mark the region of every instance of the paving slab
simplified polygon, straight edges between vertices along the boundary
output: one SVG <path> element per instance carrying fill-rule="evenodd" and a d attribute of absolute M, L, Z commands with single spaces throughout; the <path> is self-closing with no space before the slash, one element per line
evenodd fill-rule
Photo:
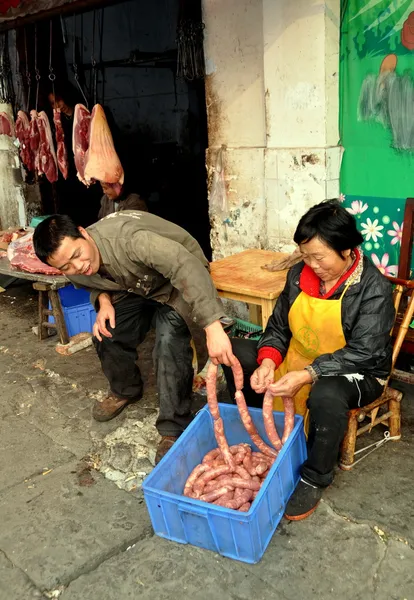
<path fill-rule="evenodd" d="M 0 493 L 28 477 L 67 462 L 73 458 L 72 454 L 54 442 L 35 427 L 18 416 L 9 416 L 0 420 Z"/>
<path fill-rule="evenodd" d="M 42 597 L 41 593 L 33 584 L 25 574 L 17 567 L 12 564 L 0 550 L 0 600 L 30 600 Z"/>
<path fill-rule="evenodd" d="M 414 499 L 413 460 L 414 444 L 405 437 L 399 442 L 390 442 L 377 450 L 348 472 L 338 472 L 333 485 L 326 491 L 324 496 L 335 509 L 339 513 L 347 516 L 356 521 L 375 523 L 386 531 L 391 532 L 408 540 L 414 546 Z M 365 444 L 371 443 L 369 437 Z"/>
<path fill-rule="evenodd" d="M 396 599 L 401 600 L 405 599 L 410 600 L 414 598 L 414 550 L 400 541 L 393 540 L 389 540 L 385 558 L 380 567 L 377 578 L 375 600 L 391 600 Z"/>
<path fill-rule="evenodd" d="M 249 565 L 221 557 L 217 554 L 194 547 L 174 543 L 155 537 L 142 541 L 126 552 L 110 559 L 101 565 L 92 573 L 86 574 L 71 583 L 61 596 L 61 600 L 136 600 L 169 600 L 176 597 L 204 600 L 215 598 L 234 600 L 268 600 L 275 597 L 285 600 L 309 599 L 374 600 L 375 575 L 387 549 L 384 543 L 367 525 L 357 525 L 337 516 L 324 502 L 317 512 L 310 518 L 302 523 L 284 524 L 278 528 L 261 562 L 256 565 Z"/>
<path fill-rule="evenodd" d="M 146 536 L 152 534 L 149 518 L 144 504 L 132 495 L 119 489 L 98 473 L 94 473 L 95 484 L 81 487 L 76 474 L 77 462 L 73 461 L 51 471 L 48 475 L 38 477 L 12 488 L 0 497 L 0 523 L 7 523 L 7 527 L 0 527 L 0 548 L 14 564 L 24 571 L 40 590 L 51 589 L 93 569 L 104 560 Z"/>

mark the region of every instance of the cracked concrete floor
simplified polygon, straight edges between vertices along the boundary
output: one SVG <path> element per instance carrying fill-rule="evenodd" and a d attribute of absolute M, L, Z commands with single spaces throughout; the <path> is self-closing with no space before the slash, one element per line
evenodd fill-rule
<path fill-rule="evenodd" d="M 176 544 L 154 537 L 139 487 L 128 493 L 81 460 L 106 441 L 117 439 L 120 425 L 125 432 L 154 414 L 157 402 L 151 364 L 151 338 L 141 349 L 141 366 L 148 385 L 142 402 L 129 408 L 113 422 L 99 424 L 92 421 L 90 411 L 92 399 L 105 392 L 106 383 L 92 349 L 70 357 L 62 357 L 55 352 L 53 338 L 40 344 L 30 331 L 36 320 L 35 298 L 24 285 L 0 295 L 0 368 L 2 384 L 0 416 L 0 600 L 27 600 L 31 598 L 58 598 L 62 600 L 91 600 L 168 599 L 178 595 L 185 599 L 200 600 L 216 597 L 232 600 L 280 598 L 397 600 L 414 599 L 414 498 L 412 481 L 414 412 L 412 391 L 407 387 L 403 405 L 403 440 L 398 443 L 389 443 L 372 454 L 349 473 L 339 472 L 315 514 L 305 521 L 293 525 L 282 520 L 260 564 L 246 565 L 194 547 Z M 120 471 L 132 468 L 124 443 L 122 456 L 111 448 L 112 460 Z M 377 440 L 382 433 L 375 431 L 364 439 L 365 444 Z"/>

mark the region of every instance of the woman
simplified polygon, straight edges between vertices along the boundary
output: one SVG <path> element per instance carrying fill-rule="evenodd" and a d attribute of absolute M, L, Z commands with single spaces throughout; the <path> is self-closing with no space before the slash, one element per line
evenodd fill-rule
<path fill-rule="evenodd" d="M 363 254 L 359 247 L 363 239 L 357 229 L 355 220 L 336 200 L 329 200 L 313 207 L 301 218 L 294 236 L 303 260 L 289 270 L 285 287 L 279 298 L 265 331 L 259 342 L 233 338 L 233 351 L 241 362 L 245 376 L 245 393 L 247 404 L 261 407 L 264 390 L 275 381 L 274 390 L 279 396 L 274 401 L 274 410 L 283 410 L 282 397 L 295 397 L 295 412 L 304 416 L 305 430 L 308 434 L 308 458 L 302 466 L 300 480 L 287 506 L 285 516 L 291 520 L 304 519 L 316 509 L 324 488 L 332 483 L 340 445 L 347 427 L 347 412 L 351 409 L 368 404 L 380 396 L 391 369 L 392 348 L 390 334 L 394 319 L 391 284 Z M 230 393 L 234 397 L 235 389 L 230 369 L 224 367 Z"/>

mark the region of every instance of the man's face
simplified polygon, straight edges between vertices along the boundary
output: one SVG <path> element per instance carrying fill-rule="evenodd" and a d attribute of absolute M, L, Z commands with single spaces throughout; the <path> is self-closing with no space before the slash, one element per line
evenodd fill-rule
<path fill-rule="evenodd" d="M 78 227 L 83 237 L 75 239 L 70 237 L 65 237 L 54 254 L 49 257 L 48 264 L 60 270 L 66 275 L 82 275 L 91 276 L 98 272 L 100 265 L 100 255 L 97 247 L 94 241 L 84 228 Z"/>
<path fill-rule="evenodd" d="M 55 97 L 52 92 L 48 97 L 50 105 L 54 108 L 60 109 L 60 111 L 64 114 L 69 117 L 72 116 L 73 112 L 73 108 L 69 107 L 65 102 L 63 99 L 58 96 Z"/>

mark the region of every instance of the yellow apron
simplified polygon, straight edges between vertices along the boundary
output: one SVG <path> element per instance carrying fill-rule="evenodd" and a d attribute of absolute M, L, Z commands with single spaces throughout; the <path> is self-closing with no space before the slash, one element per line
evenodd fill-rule
<path fill-rule="evenodd" d="M 302 291 L 293 304 L 289 312 L 288 318 L 289 326 L 292 336 L 285 359 L 275 373 L 275 381 L 277 381 L 287 373 L 293 371 L 301 370 L 312 363 L 316 358 L 323 354 L 332 353 L 344 347 L 346 343 L 342 328 L 341 307 L 343 297 L 351 282 L 351 277 L 341 296 L 338 300 L 323 299 L 312 297 Z M 307 401 L 311 388 L 311 384 L 305 384 L 295 396 L 295 413 L 303 416 L 305 433 L 307 435 L 309 427 L 309 412 L 307 408 Z M 283 401 L 281 397 L 274 397 L 273 409 L 277 411 L 283 411 Z"/>

